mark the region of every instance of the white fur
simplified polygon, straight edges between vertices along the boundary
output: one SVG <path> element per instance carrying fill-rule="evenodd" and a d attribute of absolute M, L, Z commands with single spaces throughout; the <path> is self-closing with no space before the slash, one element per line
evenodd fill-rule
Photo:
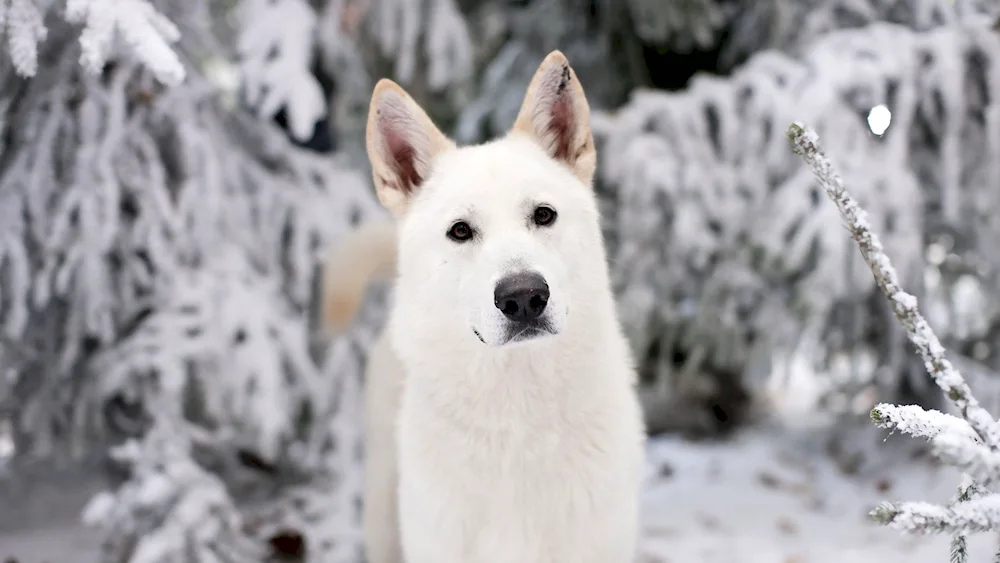
<path fill-rule="evenodd" d="M 624 563 L 633 561 L 643 432 L 629 352 L 615 316 L 594 194 L 532 142 L 516 135 L 483 146 L 458 149 L 441 157 L 426 188 L 400 223 L 399 274 L 390 325 L 392 342 L 408 374 L 399 419 L 400 515 L 403 547 L 407 563 Z M 549 281 L 556 334 L 500 347 L 500 318 L 491 295 L 497 279 L 517 263 L 541 273 Z M 443 236 L 449 221 L 458 216 L 472 216 L 483 234 L 481 243 L 458 245 Z M 551 204 L 559 214 L 555 226 L 545 230 L 529 227 L 524 220 L 534 201 Z M 482 334 L 485 344 L 474 335 L 473 327 Z"/>
<path fill-rule="evenodd" d="M 365 551 L 368 563 L 402 563 L 398 516 L 398 475 L 396 421 L 401 395 L 403 368 L 391 347 L 388 331 L 383 331 L 369 351 L 365 374 L 365 471 L 363 526 Z M 323 270 L 323 318 L 325 327 L 332 333 L 339 333 L 346 329 L 356 314 L 370 282 L 395 277 L 396 229 L 391 223 L 369 222 L 348 234 L 331 251 L 325 262 Z"/>
<path fill-rule="evenodd" d="M 365 550 L 368 563 L 399 563 L 403 562 L 398 520 L 398 474 L 396 420 L 401 396 L 403 368 L 391 348 L 388 332 L 384 331 L 369 352 L 366 371 L 365 408 L 365 478 L 363 524 Z"/>
<path fill-rule="evenodd" d="M 371 264 L 396 258 L 395 293 L 388 327 L 372 351 L 367 375 L 366 546 L 371 563 L 399 563 L 400 547 L 406 563 L 629 563 L 634 560 L 644 433 L 631 358 L 616 315 L 591 179 L 595 160 L 585 96 L 564 57 L 555 51 L 539 67 L 512 133 L 485 145 L 458 148 L 438 131 L 415 102 L 399 87 L 385 79 L 376 87 L 369 116 L 368 149 L 379 199 L 397 218 L 397 253 L 384 249 L 364 258 Z M 511 329 L 494 302 L 494 289 L 502 276 L 523 271 L 539 273 L 551 291 L 545 312 L 549 333 L 522 341 L 510 342 Z M 360 285 L 351 275 L 339 273 L 349 280 L 340 294 L 336 282 L 327 285 L 335 315 L 349 314 Z M 468 221 L 477 236 L 460 244 L 445 235 L 456 221 Z M 551 226 L 536 226 L 531 215 L 538 204 L 555 208 L 558 217 Z"/>

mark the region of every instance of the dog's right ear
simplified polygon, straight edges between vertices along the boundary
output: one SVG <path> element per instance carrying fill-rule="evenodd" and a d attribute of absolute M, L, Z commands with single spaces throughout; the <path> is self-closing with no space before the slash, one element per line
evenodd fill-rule
<path fill-rule="evenodd" d="M 367 123 L 366 138 L 367 151 L 371 163 L 377 196 L 382 204 L 397 217 L 405 213 L 411 198 L 427 180 L 434 157 L 446 150 L 453 149 L 456 145 L 438 129 L 424 111 L 399 85 L 388 79 L 382 79 L 376 85 L 372 95 Z"/>

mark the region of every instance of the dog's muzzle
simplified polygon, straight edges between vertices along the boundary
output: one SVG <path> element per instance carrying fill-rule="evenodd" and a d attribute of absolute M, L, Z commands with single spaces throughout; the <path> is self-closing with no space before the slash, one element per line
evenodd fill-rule
<path fill-rule="evenodd" d="M 499 280 L 494 290 L 494 303 L 508 321 L 506 342 L 526 340 L 553 331 L 544 314 L 550 297 L 550 291 L 546 281 L 538 272 L 524 271 L 506 276 Z"/>

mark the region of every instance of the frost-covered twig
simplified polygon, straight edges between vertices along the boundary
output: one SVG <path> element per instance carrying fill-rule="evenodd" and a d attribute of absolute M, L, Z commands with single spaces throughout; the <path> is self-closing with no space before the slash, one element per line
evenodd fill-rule
<path fill-rule="evenodd" d="M 959 469 L 976 480 L 981 486 L 990 486 L 1000 479 L 1000 452 L 977 441 L 970 441 L 961 436 L 949 433 L 943 433 L 932 440 L 933 452 L 940 460 Z"/>
<path fill-rule="evenodd" d="M 952 504 L 965 502 L 985 496 L 989 493 L 980 487 L 966 474 L 957 491 Z M 956 562 L 962 562 L 967 561 L 968 555 L 967 535 L 966 531 L 956 532 L 951 543 L 950 554 L 951 561 Z"/>
<path fill-rule="evenodd" d="M 931 533 L 952 533 L 985 532 L 1000 529 L 1000 495 L 992 494 L 981 498 L 957 503 L 952 507 L 946 507 L 925 502 L 889 503 L 881 503 L 872 513 L 873 518 L 880 523 L 905 532 L 926 534 Z"/>
<path fill-rule="evenodd" d="M 982 486 L 988 486 L 1000 477 L 1000 452 L 986 446 L 965 420 L 934 410 L 929 411 L 915 405 L 900 406 L 882 403 L 871 410 L 871 417 L 879 427 L 894 429 L 915 437 L 929 438 L 933 446 L 934 454 L 943 461 L 958 468 L 977 480 Z"/>
<path fill-rule="evenodd" d="M 803 157 L 838 210 L 872 271 L 879 287 L 888 299 L 892 310 L 923 359 L 927 371 L 957 407 L 963 419 L 913 406 L 877 405 L 871 412 L 872 418 L 879 427 L 900 429 L 904 433 L 931 439 L 935 455 L 964 472 L 963 481 L 954 499 L 946 507 L 925 502 L 882 503 L 871 512 L 872 518 L 879 523 L 910 533 L 953 533 L 950 552 L 952 563 L 964 563 L 968 560 L 967 534 L 1000 529 L 1000 496 L 984 488 L 1000 478 L 1000 460 L 998 423 L 976 400 L 964 379 L 945 357 L 945 350 L 917 307 L 917 299 L 903 290 L 896 273 L 877 236 L 872 230 L 864 211 L 846 190 L 841 177 L 821 149 L 817 134 L 800 124 L 793 124 L 787 132 L 794 152 Z"/>
<path fill-rule="evenodd" d="M 841 177 L 822 150 L 816 133 L 800 124 L 793 124 L 787 132 L 795 153 L 803 157 L 831 200 L 837 205 L 839 212 L 872 272 L 879 287 L 888 299 L 891 309 L 904 328 L 909 339 L 916 347 L 934 381 L 942 388 L 981 439 L 993 449 L 1000 443 L 1000 426 L 986 410 L 981 407 L 962 376 L 945 357 L 945 351 L 937 337 L 917 308 L 917 299 L 902 288 L 897 275 L 878 238 L 869 225 L 866 213 L 846 190 Z"/>
<path fill-rule="evenodd" d="M 920 437 L 931 439 L 946 433 L 953 434 L 972 440 L 977 440 L 978 436 L 968 423 L 960 418 L 933 410 L 928 411 L 916 405 L 908 405 L 902 406 L 880 403 L 871 412 L 872 419 L 880 428 L 892 428 L 915 437 Z"/>

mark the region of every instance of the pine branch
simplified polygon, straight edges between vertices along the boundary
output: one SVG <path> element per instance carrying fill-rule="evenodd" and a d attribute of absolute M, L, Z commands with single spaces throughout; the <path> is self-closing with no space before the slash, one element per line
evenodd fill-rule
<path fill-rule="evenodd" d="M 971 500 L 988 494 L 988 492 L 979 487 L 968 475 L 964 475 L 961 483 L 951 504 L 953 505 Z M 968 559 L 967 533 L 963 532 L 959 532 L 954 535 L 950 549 L 950 563 L 967 563 Z"/>
<path fill-rule="evenodd" d="M 907 405 L 903 406 L 881 403 L 872 408 L 871 417 L 879 428 L 893 428 L 911 436 L 932 439 L 942 434 L 947 433 L 973 440 L 978 440 L 978 436 L 966 420 L 934 410 L 928 411 L 916 405 Z"/>
<path fill-rule="evenodd" d="M 955 533 L 986 532 L 1000 529 L 1000 495 L 991 495 L 957 504 L 951 507 L 946 507 L 925 502 L 882 503 L 872 511 L 872 517 L 881 524 L 909 533 L 927 534 L 932 533 Z"/>
<path fill-rule="evenodd" d="M 1000 425 L 979 404 L 962 376 L 945 357 L 945 349 L 917 308 L 917 299 L 903 290 L 895 270 L 886 254 L 878 237 L 871 229 L 865 212 L 847 191 L 839 174 L 821 148 L 817 134 L 800 124 L 792 124 L 787 133 L 795 154 L 802 156 L 830 198 L 836 205 L 852 236 L 859 246 L 863 257 L 871 269 L 877 284 L 889 301 L 892 311 L 904 328 L 909 339 L 916 347 L 928 371 L 936 383 L 946 394 L 979 437 L 993 450 L 1000 441 Z"/>
<path fill-rule="evenodd" d="M 871 412 L 872 420 L 882 428 L 896 428 L 911 435 L 931 439 L 934 453 L 942 460 L 964 471 L 963 481 L 951 503 L 947 507 L 924 502 L 882 503 L 871 512 L 872 518 L 882 524 L 907 532 L 953 534 L 950 553 L 952 563 L 966 563 L 968 559 L 967 534 L 1000 529 L 1000 497 L 982 488 L 1000 478 L 1000 427 L 995 419 L 977 402 L 965 380 L 946 358 L 944 348 L 918 309 L 916 298 L 904 291 L 878 237 L 871 229 L 865 212 L 846 190 L 841 177 L 821 149 L 817 134 L 801 125 L 794 124 L 789 128 L 788 135 L 794 152 L 803 157 L 838 210 L 871 270 L 878 286 L 889 300 L 892 311 L 917 349 L 934 381 L 943 389 L 962 415 L 962 419 L 914 406 L 877 405 Z"/>
<path fill-rule="evenodd" d="M 973 442 L 954 434 L 943 433 L 932 440 L 933 454 L 942 461 L 964 472 L 981 486 L 988 487 L 997 482 L 1000 477 L 1000 453 L 977 442 Z"/>
<path fill-rule="evenodd" d="M 952 465 L 971 476 L 983 486 L 989 486 L 1000 477 L 1000 452 L 986 446 L 965 420 L 934 410 L 928 411 L 916 405 L 899 406 L 882 403 L 878 405 L 872 410 L 871 417 L 879 427 L 896 429 L 911 436 L 929 438 L 932 444 L 934 454 L 945 463 Z"/>
<path fill-rule="evenodd" d="M 967 542 L 967 536 L 963 533 L 957 533 L 953 539 L 950 548 L 950 563 L 967 563 L 968 559 Z"/>

